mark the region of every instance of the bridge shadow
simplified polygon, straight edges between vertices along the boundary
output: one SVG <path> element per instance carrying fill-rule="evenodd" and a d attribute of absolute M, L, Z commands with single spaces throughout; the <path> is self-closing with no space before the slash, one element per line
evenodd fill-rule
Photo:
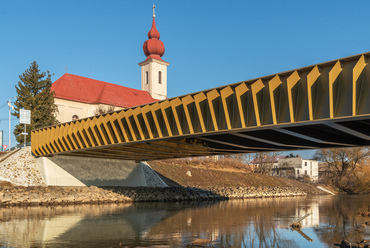
<path fill-rule="evenodd" d="M 213 191 L 209 188 L 191 187 L 185 187 L 156 171 L 155 172 L 159 177 L 168 187 L 150 187 L 138 186 L 134 187 L 130 186 L 96 186 L 99 188 L 113 192 L 122 195 L 131 199 L 135 202 L 201 202 L 208 203 L 221 201 L 230 199 Z"/>
<path fill-rule="evenodd" d="M 129 198 L 134 202 L 193 202 L 208 202 L 206 203 L 228 200 L 229 198 L 221 195 L 209 189 L 205 189 L 192 187 L 175 186 L 163 187 L 137 187 L 115 186 L 99 186 L 97 187 Z"/>
<path fill-rule="evenodd" d="M 184 187 L 174 181 L 165 176 L 157 171 L 154 172 L 164 181 L 162 182 L 165 182 L 168 186 L 169 187 Z"/>

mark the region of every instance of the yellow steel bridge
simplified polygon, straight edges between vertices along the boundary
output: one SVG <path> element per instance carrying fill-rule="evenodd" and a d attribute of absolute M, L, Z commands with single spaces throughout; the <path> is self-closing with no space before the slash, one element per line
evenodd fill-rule
<path fill-rule="evenodd" d="M 370 67 L 369 62 L 370 52 L 353 56 L 263 77 L 177 97 L 162 101 L 105 114 L 32 131 L 32 151 L 37 156 L 65 155 L 123 159 L 136 161 L 223 154 L 322 148 L 335 147 L 370 146 Z"/>

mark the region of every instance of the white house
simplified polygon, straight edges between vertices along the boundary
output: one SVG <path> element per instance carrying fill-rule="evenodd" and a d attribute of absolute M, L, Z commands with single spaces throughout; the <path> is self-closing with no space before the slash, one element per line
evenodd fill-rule
<path fill-rule="evenodd" d="M 317 182 L 319 173 L 318 174 L 319 169 L 318 162 L 317 160 L 304 159 L 301 157 L 294 157 L 292 158 L 285 158 L 279 159 L 277 164 L 274 164 L 272 171 L 272 175 L 275 176 L 289 177 L 300 178 L 307 176 L 311 179 L 312 182 Z"/>

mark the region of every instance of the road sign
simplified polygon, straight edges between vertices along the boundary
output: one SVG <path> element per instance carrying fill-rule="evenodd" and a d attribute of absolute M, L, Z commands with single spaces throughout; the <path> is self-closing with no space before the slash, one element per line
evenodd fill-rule
<path fill-rule="evenodd" d="M 23 124 L 31 124 L 31 112 L 30 110 L 20 109 L 20 123 Z"/>
<path fill-rule="evenodd" d="M 6 150 L 8 147 L 8 145 L 3 145 L 3 149 Z"/>

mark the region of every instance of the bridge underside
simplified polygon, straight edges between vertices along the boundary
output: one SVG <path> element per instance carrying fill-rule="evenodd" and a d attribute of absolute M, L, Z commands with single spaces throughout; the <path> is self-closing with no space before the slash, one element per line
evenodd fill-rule
<path fill-rule="evenodd" d="M 264 77 L 191 94 L 145 105 L 36 130 L 32 132 L 32 152 L 38 156 L 52 156 L 53 154 L 105 158 L 113 158 L 137 161 L 237 153 L 243 153 L 338 147 L 370 146 L 370 67 L 367 63 L 370 53 L 366 53 L 354 56 Z"/>

